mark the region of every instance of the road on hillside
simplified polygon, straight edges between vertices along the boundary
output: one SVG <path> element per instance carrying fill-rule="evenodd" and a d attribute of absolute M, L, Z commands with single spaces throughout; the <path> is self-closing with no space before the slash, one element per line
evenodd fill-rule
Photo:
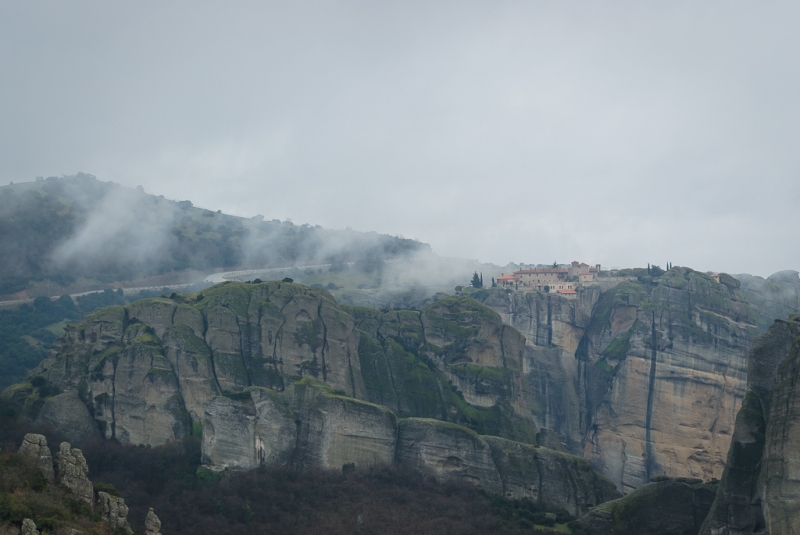
<path fill-rule="evenodd" d="M 249 277 L 258 274 L 265 274 L 286 271 L 292 269 L 314 269 L 330 267 L 333 264 L 320 264 L 316 265 L 295 266 L 275 268 L 266 268 L 250 270 L 241 270 L 208 274 L 203 282 L 214 284 L 232 280 L 240 280 L 245 277 Z M 130 294 L 145 291 L 160 290 L 165 287 L 174 290 L 188 287 L 191 284 L 171 284 L 157 286 L 122 288 L 124 294 Z M 0 301 L 0 307 L 9 307 L 34 302 L 33 298 L 28 299 L 8 300 Z M 68 294 L 74 299 L 78 297 L 95 293 L 100 293 L 106 290 L 95 290 L 72 294 Z M 50 296 L 51 301 L 57 299 L 61 296 Z M 352 265 L 355 263 L 351 262 L 346 265 Z"/>

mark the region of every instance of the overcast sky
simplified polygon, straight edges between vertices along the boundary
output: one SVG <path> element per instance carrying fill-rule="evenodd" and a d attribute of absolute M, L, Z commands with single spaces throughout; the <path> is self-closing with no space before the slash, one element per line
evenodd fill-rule
<path fill-rule="evenodd" d="M 387 2 L 108 2 L 0 0 L 0 184 L 80 172 L 233 214 L 388 233 L 426 241 L 437 253 L 499 263 L 579 260 L 608 266 L 687 265 L 697 269 L 760 274 L 800 267 L 800 2 Z"/>

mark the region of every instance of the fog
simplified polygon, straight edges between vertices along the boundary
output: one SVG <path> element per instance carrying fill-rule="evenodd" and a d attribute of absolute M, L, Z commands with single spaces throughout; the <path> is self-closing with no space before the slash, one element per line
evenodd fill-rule
<path fill-rule="evenodd" d="M 266 219 L 400 235 L 429 243 L 437 254 L 499 264 L 582 261 L 622 267 L 672 263 L 697 269 L 763 275 L 800 266 L 795 230 L 800 222 L 800 151 L 800 36 L 795 28 L 800 8 L 795 2 L 756 4 L 741 2 L 597 3 L 358 2 L 118 3 L 45 1 L 0 3 L 0 184 L 81 171 L 172 199 L 190 199 L 195 205 L 247 217 L 263 214 Z M 82 250 L 107 249 L 128 227 L 105 228 L 100 218 L 58 252 L 61 258 L 79 258 Z M 138 243 L 133 232 L 125 255 L 140 258 L 159 248 L 159 241 Z M 344 244 L 326 241 L 324 257 Z"/>
<path fill-rule="evenodd" d="M 173 215 L 167 206 L 153 203 L 151 199 L 133 190 L 122 188 L 112 188 L 94 205 L 85 206 L 87 217 L 75 230 L 74 234 L 67 240 L 59 244 L 53 253 L 52 258 L 58 266 L 76 265 L 84 270 L 89 268 L 95 269 L 99 266 L 141 264 L 152 263 L 167 253 L 169 232 L 172 227 Z"/>

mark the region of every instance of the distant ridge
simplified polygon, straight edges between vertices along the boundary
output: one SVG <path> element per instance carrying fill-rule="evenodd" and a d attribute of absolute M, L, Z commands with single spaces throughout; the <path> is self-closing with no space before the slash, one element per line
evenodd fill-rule
<path fill-rule="evenodd" d="M 104 182 L 89 174 L 79 173 L 68 177 L 54 177 L 0 187 L 0 295 L 9 295 L 28 290 L 35 294 L 55 294 L 58 288 L 84 281 L 109 282 L 138 279 L 189 269 L 212 271 L 217 268 L 276 267 L 315 263 L 374 261 L 400 257 L 430 247 L 418 241 L 369 232 L 340 231 L 276 220 L 269 221 L 260 216 L 248 219 L 194 207 L 190 201 L 173 201 L 110 182 Z M 51 288 L 34 291 L 45 284 Z"/>

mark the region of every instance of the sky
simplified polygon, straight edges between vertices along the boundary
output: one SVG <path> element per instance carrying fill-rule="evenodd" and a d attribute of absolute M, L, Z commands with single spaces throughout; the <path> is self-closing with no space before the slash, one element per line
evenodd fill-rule
<path fill-rule="evenodd" d="M 504 264 L 582 261 L 622 267 L 672 263 L 704 270 L 763 275 L 800 266 L 800 31 L 800 4 L 793 2 L 542 2 L 403 1 L 235 2 L 0 1 L 0 184 L 85 172 L 107 180 L 230 214 L 400 235 L 429 243 L 437 254 Z"/>

